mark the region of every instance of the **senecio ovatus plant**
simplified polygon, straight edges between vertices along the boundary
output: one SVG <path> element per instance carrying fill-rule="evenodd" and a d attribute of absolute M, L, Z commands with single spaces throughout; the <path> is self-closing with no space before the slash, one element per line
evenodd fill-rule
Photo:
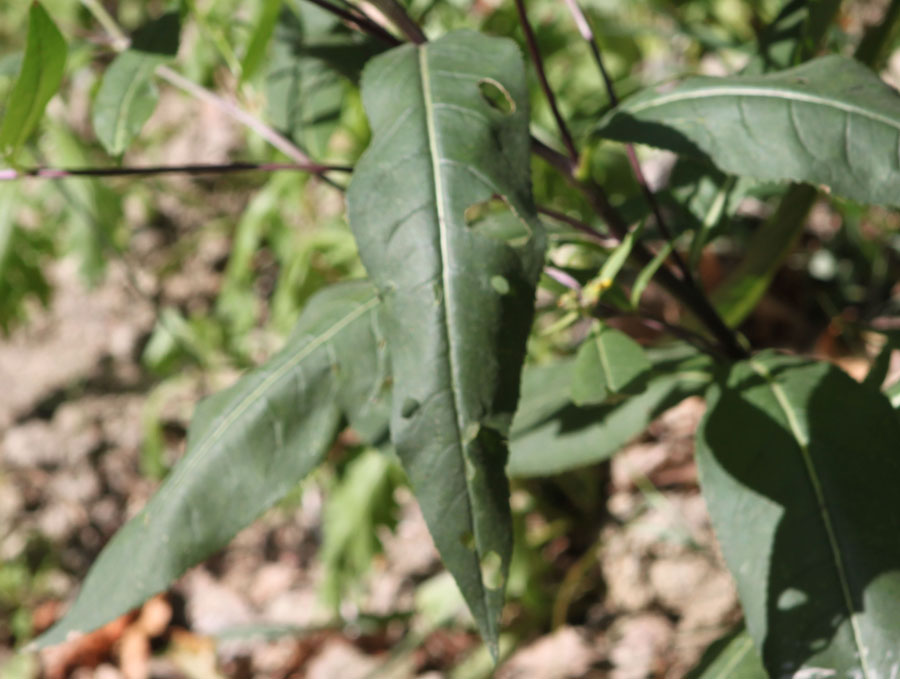
<path fill-rule="evenodd" d="M 332 285 L 309 300 L 281 352 L 196 408 L 185 454 L 144 509 L 119 531 L 96 560 L 67 616 L 35 642 L 42 647 L 105 624 L 168 586 L 186 569 L 216 551 L 320 464 L 340 431 L 349 426 L 362 442 L 397 452 L 442 558 L 496 658 L 513 541 L 508 478 L 552 474 L 605 460 L 655 416 L 691 394 L 705 394 L 708 407 L 695 441 L 702 490 L 721 548 L 739 591 L 746 623 L 712 647 L 695 676 L 896 679 L 900 674 L 900 429 L 898 387 L 884 384 L 892 337 L 865 382 L 855 382 L 832 364 L 752 347 L 735 329 L 756 305 L 800 230 L 818 190 L 862 204 L 900 206 L 900 97 L 870 69 L 882 59 L 898 13 L 896 1 L 852 57 L 818 54 L 840 2 L 789 2 L 761 35 L 748 62 L 736 76 L 688 78 L 617 99 L 586 16 L 575 0 L 565 3 L 596 61 L 598 92 L 606 88 L 608 106 L 574 135 L 554 98 L 522 0 L 515 5 L 531 64 L 515 41 L 465 29 L 428 37 L 395 0 L 375 0 L 378 20 L 356 8 L 317 0 L 316 6 L 285 2 L 280 21 L 304 28 L 293 52 L 331 78 L 359 87 L 372 138 L 345 187 L 348 219 L 369 279 Z M 169 65 L 178 47 L 179 16 L 172 13 L 113 43 L 118 50 L 95 94 L 93 116 L 97 138 L 112 155 L 120 155 L 146 122 L 156 102 L 155 78 L 182 83 Z M 0 146 L 12 164 L 62 81 L 67 46 L 47 12 L 34 2 L 23 60 L 0 127 Z M 761 226 L 741 261 L 712 295 L 697 283 L 697 256 L 712 239 L 727 236 L 736 203 L 760 180 L 781 185 L 782 204 Z M 694 184 L 713 187 L 711 202 L 677 211 L 647 187 L 631 143 L 667 149 L 699 168 Z M 589 171 L 591 150 L 600 139 L 624 143 L 645 197 L 643 215 L 626 217 Z M 538 285 L 559 298 L 561 304 L 540 312 L 545 333 L 577 324 L 582 340 L 572 356 L 525 362 Z M 532 193 L 532 169 L 563 179 L 557 185 L 594 214 L 537 206 Z M 648 350 L 607 321 L 618 316 L 637 317 L 673 336 L 665 351 Z M 685 323 L 677 327 L 653 317 L 641 300 L 650 281 L 683 305 Z M 314 164 L 276 133 L 267 137 L 301 166 L 339 187 L 337 168 Z M 267 2 L 251 47 L 254 69 L 272 32 L 280 3 Z M 559 141 L 533 135 L 529 109 L 534 98 L 554 117 Z M 562 244 L 588 255 L 575 262 L 547 256 Z M 528 68 L 538 76 L 530 93 Z"/>

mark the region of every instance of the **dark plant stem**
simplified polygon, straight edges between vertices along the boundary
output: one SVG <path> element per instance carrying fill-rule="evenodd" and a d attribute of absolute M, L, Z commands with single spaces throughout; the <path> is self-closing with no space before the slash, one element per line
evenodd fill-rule
<path fill-rule="evenodd" d="M 538 205 L 536 208 L 538 213 L 544 215 L 573 227 L 577 231 L 583 234 L 589 238 L 594 242 L 604 247 L 612 248 L 619 244 L 619 239 L 604 236 L 591 226 L 567 214 L 545 206 Z"/>
<path fill-rule="evenodd" d="M 257 117 L 249 113 L 234 103 L 186 78 L 167 66 L 159 66 L 155 71 L 156 75 L 191 96 L 214 106 L 233 119 L 254 132 L 294 162 L 301 165 L 315 163 L 299 146 Z M 105 9 L 97 0 L 82 0 L 82 2 L 113 40 L 113 46 L 116 51 L 126 50 L 129 44 L 129 38 Z M 320 175 L 321 180 L 339 190 L 344 190 L 341 186 L 326 176 Z"/>
<path fill-rule="evenodd" d="M 525 37 L 529 53 L 536 70 L 541 87 L 550 106 L 564 145 L 570 158 L 576 165 L 579 161 L 579 155 L 572 136 L 564 119 L 559 109 L 555 95 L 548 81 L 534 32 L 528 19 L 523 0 L 515 0 L 516 8 Z"/>
<path fill-rule="evenodd" d="M 664 238 L 673 245 L 672 256 L 683 278 L 687 281 L 693 283 L 693 275 L 688 265 L 674 246 L 674 236 L 665 219 L 655 194 L 649 185 L 633 145 L 629 143 L 625 147 L 628 160 L 634 176 L 653 214 L 658 227 Z M 594 60 L 603 81 L 610 103 L 614 107 L 619 106 L 619 99 L 613 82 L 606 67 L 590 22 L 577 0 L 564 0 L 572 16 L 580 34 L 590 48 Z"/>
<path fill-rule="evenodd" d="M 748 352 L 742 347 L 733 330 L 726 325 L 705 294 L 690 281 L 683 280 L 667 269 L 661 268 L 655 275 L 655 280 L 674 297 L 678 300 L 696 316 L 717 340 L 721 347 L 721 353 L 730 358 L 738 360 L 748 357 Z M 557 169 L 572 187 L 578 190 L 586 198 L 593 209 L 607 224 L 611 233 L 621 240 L 628 234 L 629 227 L 620 214 L 610 202 L 603 189 L 591 180 L 580 180 L 575 176 L 572 164 L 565 156 L 538 141 L 533 140 L 533 151 Z M 641 264 L 646 266 L 653 260 L 654 254 L 638 242 L 632 249 L 632 256 Z"/>
<path fill-rule="evenodd" d="M 892 41 L 900 30 L 900 0 L 893 0 L 887 8 L 881 22 L 867 30 L 853 55 L 856 59 L 871 66 L 876 70 L 882 67 L 886 57 L 886 48 Z"/>
<path fill-rule="evenodd" d="M 612 317 L 627 318 L 635 318 L 650 329 L 656 332 L 667 333 L 685 341 L 707 354 L 722 355 L 720 347 L 710 342 L 706 337 L 680 326 L 671 324 L 653 315 L 641 310 L 630 312 L 623 312 L 618 308 L 602 304 L 597 304 L 594 309 L 596 317 L 603 319 Z"/>
<path fill-rule="evenodd" d="M 352 7 L 355 11 L 347 10 L 332 4 L 326 0 L 305 0 L 341 18 L 362 32 L 367 33 L 383 41 L 392 46 L 400 45 L 402 41 L 393 35 L 366 15 L 359 9 L 350 3 L 345 3 L 348 7 Z"/>
<path fill-rule="evenodd" d="M 165 175 L 216 175 L 246 172 L 300 171 L 319 175 L 328 172 L 352 172 L 352 168 L 348 166 L 321 165 L 314 163 L 260 163 L 240 162 L 229 164 L 207 164 L 131 167 L 49 168 L 11 169 L 0 169 L 0 181 L 11 181 L 30 178 L 51 179 L 60 179 L 80 177 L 123 177 Z"/>
<path fill-rule="evenodd" d="M 427 38 L 419 25 L 409 16 L 404 8 L 395 0 L 371 0 L 372 4 L 384 14 L 406 37 L 411 42 L 417 45 L 421 45 L 427 42 Z"/>
<path fill-rule="evenodd" d="M 689 280 L 683 280 L 667 269 L 660 269 L 655 276 L 659 283 L 697 317 L 716 339 L 721 346 L 721 353 L 730 358 L 738 360 L 746 358 L 749 354 L 739 343 L 735 334 L 723 321 L 704 294 Z M 599 216 L 606 221 L 611 233 L 621 241 L 629 231 L 628 225 L 609 201 L 602 188 L 591 180 L 581 181 L 576 176 L 579 159 L 570 135 L 565 132 L 562 136 L 572 142 L 568 157 L 556 151 L 532 136 L 532 151 L 544 159 L 561 173 L 567 182 L 582 193 Z M 421 45 L 428 40 L 421 29 L 395 0 L 373 0 L 373 4 L 394 22 L 411 42 Z M 557 116 L 559 112 L 555 105 L 555 98 L 550 90 L 532 33 L 529 44 L 533 50 L 532 57 L 541 76 L 549 100 Z M 654 254 L 638 243 L 631 253 L 642 266 L 648 264 L 654 259 Z M 524 14 L 523 0 L 517 0 L 517 7 L 521 7 L 520 15 Z M 528 26 L 526 33 L 530 33 L 530 25 L 525 19 L 523 26 Z M 567 130 L 560 116 L 561 130 Z"/>

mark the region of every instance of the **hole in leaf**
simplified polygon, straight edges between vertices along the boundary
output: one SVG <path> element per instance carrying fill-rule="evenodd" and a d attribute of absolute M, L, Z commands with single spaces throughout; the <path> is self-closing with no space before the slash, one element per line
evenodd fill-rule
<path fill-rule="evenodd" d="M 497 293 L 501 295 L 508 295 L 511 289 L 509 282 L 504 276 L 496 275 L 491 277 L 490 281 L 492 286 Z"/>
<path fill-rule="evenodd" d="M 481 559 L 480 566 L 482 581 L 484 585 L 487 589 L 494 590 L 501 588 L 504 583 L 504 579 L 502 571 L 502 560 L 499 554 L 494 551 L 490 551 Z"/>
<path fill-rule="evenodd" d="M 526 244 L 530 238 L 532 233 L 530 227 L 512 211 L 506 201 L 499 197 L 495 196 L 486 200 L 471 205 L 464 211 L 464 218 L 467 225 L 476 232 L 513 247 L 520 247 Z"/>
<path fill-rule="evenodd" d="M 419 408 L 421 404 L 416 399 L 408 397 L 403 402 L 401 409 L 401 414 L 403 418 L 411 418 Z"/>
<path fill-rule="evenodd" d="M 479 90 L 482 96 L 489 105 L 496 110 L 505 115 L 513 114 L 516 110 L 516 103 L 508 91 L 496 80 L 489 78 L 485 78 L 478 82 Z"/>

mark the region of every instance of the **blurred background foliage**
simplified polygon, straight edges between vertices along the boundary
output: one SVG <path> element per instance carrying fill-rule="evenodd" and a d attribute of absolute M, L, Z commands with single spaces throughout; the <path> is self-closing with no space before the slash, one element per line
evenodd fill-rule
<path fill-rule="evenodd" d="M 332 282 L 365 276 L 344 217 L 341 192 L 300 172 L 198 178 L 26 181 L 0 186 L 0 331 L 12 333 L 53 300 L 57 262 L 74 262 L 86 286 L 102 283 L 111 262 L 121 263 L 136 294 L 152 302 L 157 321 L 142 343 L 139 358 L 149 396 L 144 406 L 141 469 L 148 478 L 162 478 L 178 455 L 183 433 L 167 412 L 173 399 L 183 398 L 185 382 L 207 384 L 212 374 L 231 374 L 257 364 L 278 347 L 310 295 Z M 124 0 L 102 3 L 129 33 L 172 8 L 182 14 L 182 44 L 173 66 L 187 78 L 217 92 L 277 128 L 318 161 L 353 165 L 370 138 L 357 87 L 362 64 L 384 46 L 349 30 L 330 15 L 301 0 L 185 0 L 181 2 Z M 741 328 L 759 343 L 836 355 L 865 352 L 868 326 L 897 305 L 900 240 L 897 214 L 821 196 L 764 302 Z M 45 0 L 44 4 L 71 46 L 63 89 L 52 102 L 38 134 L 19 159 L 24 166 L 62 167 L 284 160 L 244 128 L 211 129 L 201 105 L 162 82 L 160 106 L 123 158 L 107 156 L 90 125 L 90 102 L 112 57 L 110 39 L 85 2 Z M 760 32 L 782 9 L 779 0 L 587 0 L 584 4 L 620 96 L 687 74 L 738 73 L 752 58 Z M 517 617 L 511 633 L 523 637 L 584 615 L 579 599 L 600 581 L 578 560 L 595 545 L 605 516 L 603 491 L 609 469 L 600 466 L 543 481 L 518 482 L 513 494 L 518 534 L 508 593 Z M 753 235 L 772 212 L 787 187 L 732 180 L 709 166 L 678 162 L 655 150 L 639 149 L 685 250 L 698 230 L 705 229 L 705 248 L 691 254 L 705 283 L 713 288 L 740 259 Z M 377 526 L 393 526 L 403 474 L 391 459 L 349 442 L 333 453 L 331 463 L 309 480 L 327 491 L 322 561 L 327 572 L 323 595 L 339 616 L 342 600 L 351 599 L 381 548 Z M 562 1 L 533 0 L 527 4 L 552 84 L 583 153 L 582 166 L 634 222 L 648 213 L 621 145 L 589 139 L 590 128 L 611 105 L 596 68 Z M 46 575 L 58 567 L 57 548 L 35 534 L 15 557 L 0 564 L 0 642 L 21 645 L 32 636 L 29 612 L 44 595 Z M 432 37 L 458 27 L 524 40 L 512 3 L 493 0 L 410 0 L 408 10 Z M 585 328 L 558 322 L 565 315 L 552 300 L 562 292 L 547 280 L 529 353 L 535 363 L 572 353 Z M 20 64 L 28 2 L 0 2 L 0 103 L 5 100 Z M 532 164 L 536 202 L 604 229 L 582 198 L 541 160 Z M 582 240 L 563 224 L 555 224 L 550 260 L 584 281 L 606 257 L 606 251 Z M 824 50 L 852 54 L 880 4 L 847 1 L 826 35 Z M 534 135 L 553 145 L 556 125 L 531 69 Z M 547 547 L 566 537 L 566 558 L 547 559 Z M 189 272 L 202 264 L 215 276 L 208 286 Z M 182 278 L 194 291 L 179 297 L 170 290 Z"/>

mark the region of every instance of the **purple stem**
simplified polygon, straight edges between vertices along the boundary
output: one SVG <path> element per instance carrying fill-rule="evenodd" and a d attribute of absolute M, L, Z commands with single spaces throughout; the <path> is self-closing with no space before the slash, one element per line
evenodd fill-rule
<path fill-rule="evenodd" d="M 528 19 L 523 0 L 515 0 L 515 4 L 524 33 L 529 53 L 533 62 L 542 88 L 550 106 L 565 147 L 573 163 L 578 164 L 579 156 L 573 138 L 558 107 L 556 98 L 548 81 L 534 32 Z"/>
<path fill-rule="evenodd" d="M 593 31 L 586 15 L 577 0 L 564 0 L 582 37 L 588 44 L 605 86 L 610 103 L 614 107 L 619 106 L 619 101 L 614 84 L 606 68 Z M 633 173 L 652 212 L 659 228 L 666 240 L 674 244 L 674 237 L 663 216 L 662 211 L 654 193 L 650 187 L 632 144 L 625 144 L 626 154 Z M 683 278 L 688 282 L 693 282 L 693 275 L 677 250 L 673 247 L 672 256 Z"/>
<path fill-rule="evenodd" d="M 544 271 L 548 276 L 565 287 L 575 291 L 580 294 L 582 291 L 582 287 L 574 277 L 564 271 L 552 266 L 545 266 Z"/>

